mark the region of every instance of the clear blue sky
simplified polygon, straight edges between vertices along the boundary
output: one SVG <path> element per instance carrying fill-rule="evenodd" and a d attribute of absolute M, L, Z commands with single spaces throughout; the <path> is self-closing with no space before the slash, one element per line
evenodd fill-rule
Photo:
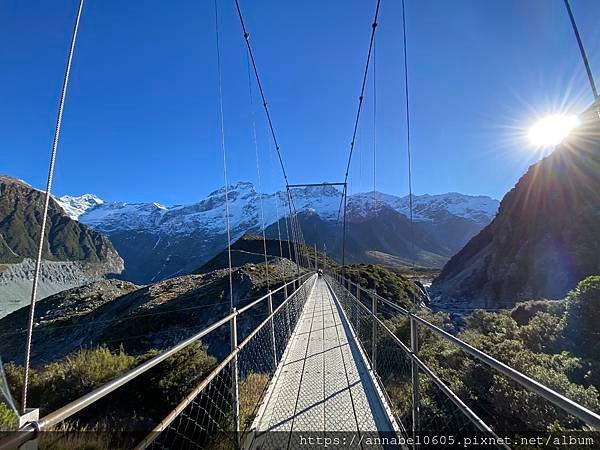
<path fill-rule="evenodd" d="M 154 201 L 170 204 L 194 202 L 223 184 L 219 133 L 213 1 L 128 1 L 86 1 L 75 58 L 57 163 L 55 194 L 94 192 L 107 200 Z M 532 151 L 521 134 L 536 117 L 560 107 L 576 113 L 593 100 L 562 0 L 407 0 L 410 83 L 414 164 L 414 192 L 421 194 L 453 191 L 501 197 L 540 154 Z M 291 1 L 249 0 L 241 1 L 291 183 L 341 180 L 345 169 L 375 2 L 366 0 Z M 0 172 L 44 186 L 58 98 L 77 0 L 29 2 L 5 0 L 0 7 Z M 383 0 L 377 39 L 378 122 L 377 127 L 377 187 L 386 193 L 407 193 L 401 21 L 400 1 Z M 233 0 L 220 0 L 226 141 L 230 179 L 256 181 L 245 52 Z M 372 86 L 370 80 L 350 178 L 352 192 L 372 189 L 373 129 Z M 595 72 L 600 77 L 600 1 L 572 0 L 574 11 Z M 262 111 L 255 108 L 265 192 L 282 187 L 282 176 L 275 165 Z"/>

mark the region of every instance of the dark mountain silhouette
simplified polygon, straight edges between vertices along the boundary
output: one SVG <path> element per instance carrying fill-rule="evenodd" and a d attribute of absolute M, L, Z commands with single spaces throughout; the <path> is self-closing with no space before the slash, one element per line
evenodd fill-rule
<path fill-rule="evenodd" d="M 600 273 L 600 120 L 594 106 L 582 115 L 580 127 L 549 156 L 532 166 L 502 201 L 496 218 L 447 263 L 439 277 L 434 282 L 432 289 L 442 302 L 466 303 L 472 306 L 487 306 L 510 305 L 522 300 L 542 297 L 549 298 L 561 298 L 581 280 L 589 275 Z"/>

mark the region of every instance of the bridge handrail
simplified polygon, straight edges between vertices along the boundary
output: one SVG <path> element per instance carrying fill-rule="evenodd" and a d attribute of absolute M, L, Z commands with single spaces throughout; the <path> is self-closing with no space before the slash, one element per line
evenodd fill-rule
<path fill-rule="evenodd" d="M 377 322 L 377 323 L 407 355 L 422 369 L 440 389 L 472 422 L 479 430 L 492 436 L 497 438 L 497 436 L 491 428 L 474 412 L 430 369 L 410 348 L 397 337 L 390 328 L 366 306 L 356 298 L 352 296 L 353 301 Z M 331 289 L 333 296 L 338 300 L 334 290 Z M 352 293 L 342 286 L 345 289 L 352 295 Z M 347 313 L 343 312 L 344 316 Z"/>
<path fill-rule="evenodd" d="M 73 401 L 50 413 L 38 420 L 27 423 L 11 436 L 0 443 L 0 450 L 15 448 L 30 440 L 34 439 L 38 432 L 51 427 L 63 421 L 117 389 L 176 353 L 202 338 L 239 315 L 283 289 L 297 282 L 305 281 L 313 273 L 305 273 L 243 307 L 230 313 L 196 334 L 158 355 L 148 360 L 136 367 Z M 287 297 L 292 298 L 299 288 Z"/>
<path fill-rule="evenodd" d="M 502 373 L 528 390 L 533 392 L 539 395 L 561 409 L 581 420 L 596 430 L 600 430 L 600 415 L 573 401 L 533 379 L 476 348 L 449 333 L 415 314 L 372 291 L 366 289 L 354 282 L 335 273 L 333 274 L 340 283 L 344 282 L 354 286 L 368 295 L 374 295 L 378 300 L 396 310 L 405 316 L 416 321 L 445 339 L 453 343 L 472 356 L 494 369 Z"/>
<path fill-rule="evenodd" d="M 165 430 L 173 421 L 197 396 L 219 373 L 223 371 L 226 367 L 240 352 L 261 329 L 268 324 L 279 311 L 303 288 L 310 279 L 308 277 L 298 288 L 289 295 L 287 299 L 283 302 L 271 313 L 246 337 L 238 344 L 236 348 L 229 353 L 211 372 L 208 376 L 201 381 L 196 388 L 192 391 L 158 424 L 149 433 L 135 448 L 135 450 L 141 450 L 146 448 L 152 443 L 159 433 Z M 302 280 L 303 276 L 296 280 Z"/>

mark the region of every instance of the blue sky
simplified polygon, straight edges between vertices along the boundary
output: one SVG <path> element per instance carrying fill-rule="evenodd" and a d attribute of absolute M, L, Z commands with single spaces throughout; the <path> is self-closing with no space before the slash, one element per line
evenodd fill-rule
<path fill-rule="evenodd" d="M 224 183 L 220 147 L 213 1 L 123 1 L 86 2 L 74 63 L 57 162 L 54 193 L 94 193 L 108 200 L 153 201 L 171 204 L 195 202 Z M 455 191 L 501 197 L 539 156 L 522 136 L 536 117 L 559 109 L 576 114 L 593 100 L 562 0 L 407 0 L 407 19 L 415 194 Z M 241 2 L 291 183 L 337 181 L 343 178 L 355 114 L 375 1 L 359 0 L 304 1 L 248 0 Z M 64 65 L 77 1 L 27 3 L 9 0 L 0 4 L 0 172 L 19 177 L 40 188 L 44 185 Z M 401 14 L 399 0 L 382 0 L 377 40 L 377 189 L 402 196 L 407 192 Z M 230 181 L 257 179 L 245 51 L 233 0 L 219 0 L 226 140 Z M 373 90 L 370 77 L 350 178 L 350 192 L 371 190 L 373 183 Z M 571 1 L 595 74 L 600 70 L 600 2 L 592 0 Z M 258 99 L 254 100 L 263 188 L 264 192 L 282 188 L 281 178 Z"/>

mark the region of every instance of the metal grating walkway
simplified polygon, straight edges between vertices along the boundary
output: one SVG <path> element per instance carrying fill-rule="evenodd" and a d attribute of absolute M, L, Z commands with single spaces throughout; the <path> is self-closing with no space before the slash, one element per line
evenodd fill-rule
<path fill-rule="evenodd" d="M 320 277 L 316 282 L 269 391 L 254 423 L 252 447 L 287 448 L 290 443 L 290 432 L 303 431 L 316 435 L 320 433 L 345 431 L 354 432 L 394 431 L 378 393 L 348 325 L 324 280 Z"/>

